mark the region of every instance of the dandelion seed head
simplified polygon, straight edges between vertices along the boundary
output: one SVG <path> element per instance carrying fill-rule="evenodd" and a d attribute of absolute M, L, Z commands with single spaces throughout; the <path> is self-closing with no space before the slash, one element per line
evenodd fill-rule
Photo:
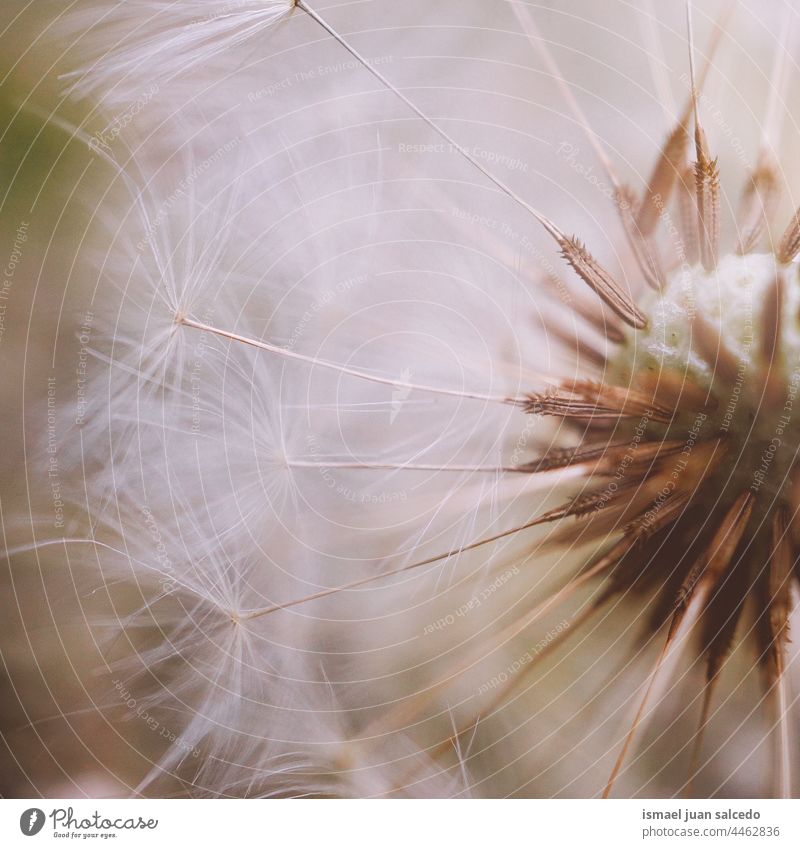
<path fill-rule="evenodd" d="M 530 411 L 585 424 L 582 446 L 557 461 L 582 462 L 599 452 L 607 461 L 586 468 L 586 486 L 566 511 L 608 533 L 605 545 L 589 564 L 607 575 L 602 599 L 642 592 L 653 604 L 649 629 L 655 634 L 667 623 L 667 642 L 653 672 L 653 680 L 670 650 L 689 635 L 707 668 L 693 762 L 696 767 L 717 679 L 742 629 L 764 674 L 766 698 L 778 687 L 782 673 L 792 589 L 798 582 L 797 526 L 800 417 L 796 402 L 800 369 L 797 268 L 784 254 L 720 254 L 710 246 L 706 261 L 673 271 L 662 286 L 638 298 L 638 307 L 648 320 L 627 328 L 600 381 L 582 379 L 567 381 L 531 399 Z M 611 791 L 650 693 L 651 681 L 605 791 Z M 597 518 L 600 511 L 615 519 L 611 526 Z M 701 235 L 708 232 L 699 214 Z"/>
<path fill-rule="evenodd" d="M 78 37 L 82 53 L 92 57 L 88 64 L 64 76 L 70 93 L 79 97 L 99 97 L 108 108 L 142 99 L 146 102 L 161 94 L 161 88 L 192 71 L 206 71 L 211 66 L 224 67 L 223 55 L 229 60 L 237 49 L 264 32 L 293 11 L 295 0 L 148 0 L 129 0 L 122 3 L 101 3 L 81 8 L 70 16 L 64 34 Z"/>
<path fill-rule="evenodd" d="M 684 438 L 698 412 L 703 412 L 703 432 L 725 434 L 727 451 L 739 459 L 727 484 L 747 486 L 759 469 L 763 451 L 773 454 L 767 488 L 777 495 L 789 485 L 788 474 L 796 459 L 793 451 L 767 450 L 775 439 L 794 445 L 800 440 L 800 423 L 793 413 L 795 385 L 800 357 L 800 336 L 797 317 L 800 309 L 800 286 L 783 283 L 783 279 L 797 280 L 796 266 L 784 267 L 773 254 L 730 254 L 722 257 L 711 273 L 700 264 L 674 272 L 662 290 L 649 292 L 640 303 L 650 317 L 648 328 L 629 335 L 609 364 L 609 381 L 621 385 L 654 387 L 657 394 L 660 381 L 696 394 L 695 402 L 676 409 L 668 425 L 655 425 L 651 430 L 666 440 Z"/>
<path fill-rule="evenodd" d="M 719 330 L 721 341 L 749 367 L 755 364 L 756 350 L 754 334 L 759 331 L 754 325 L 777 275 L 783 270 L 773 254 L 749 254 L 742 256 L 730 254 L 721 258 L 716 269 L 709 273 L 700 265 L 680 269 L 669 276 L 664 290 L 647 292 L 641 300 L 642 308 L 650 314 L 650 326 L 635 336 L 636 369 L 662 367 L 678 371 L 691 367 L 692 379 L 710 384 L 713 373 L 713 363 L 709 364 L 695 354 L 692 345 L 692 315 L 699 314 Z M 795 318 L 800 302 L 800 287 L 788 286 L 783 307 L 785 326 L 781 341 L 784 356 L 790 361 L 796 360 L 800 349 L 800 336 Z M 630 356 L 631 344 L 618 356 L 621 362 Z"/>

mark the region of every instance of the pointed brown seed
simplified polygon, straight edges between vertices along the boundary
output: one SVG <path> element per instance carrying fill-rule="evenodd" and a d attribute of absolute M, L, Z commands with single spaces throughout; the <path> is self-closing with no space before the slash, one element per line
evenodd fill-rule
<path fill-rule="evenodd" d="M 579 367 L 581 359 L 587 360 L 593 365 L 603 369 L 607 364 L 607 359 L 604 353 L 571 328 L 559 326 L 551 315 L 549 319 L 545 317 L 540 326 L 545 333 L 551 333 L 565 349 L 574 353 Z"/>
<path fill-rule="evenodd" d="M 687 125 L 693 109 L 694 99 L 691 94 L 686 100 L 677 122 L 664 143 L 652 172 L 637 215 L 637 225 L 644 236 L 650 236 L 660 216 L 666 207 L 676 184 L 686 165 L 686 157 L 689 141 Z M 706 58 L 698 76 L 697 89 L 702 90 L 727 21 L 732 9 L 732 4 L 728 4 L 723 10 L 716 23 L 709 46 L 706 50 Z"/>
<path fill-rule="evenodd" d="M 698 93 L 694 64 L 694 46 L 691 1 L 686 1 L 686 12 L 689 62 L 691 86 L 691 102 L 694 120 L 695 164 L 695 186 L 697 209 L 697 220 L 700 245 L 700 255 L 703 266 L 708 273 L 715 269 L 718 256 L 719 224 L 719 177 L 716 159 L 712 160 L 709 151 L 707 140 L 699 118 Z"/>
<path fill-rule="evenodd" d="M 676 489 L 694 496 L 700 486 L 704 485 L 711 477 L 728 453 L 729 443 L 727 436 L 723 435 L 710 440 L 697 442 L 694 449 L 688 458 L 688 462 L 676 481 Z"/>
<path fill-rule="evenodd" d="M 604 308 L 598 309 L 596 300 L 592 303 L 580 298 L 575 298 L 570 304 L 574 310 L 580 317 L 597 330 L 609 341 L 616 344 L 622 343 L 625 338 L 624 330 L 615 315 Z"/>
<path fill-rule="evenodd" d="M 676 440 L 669 442 L 652 442 L 640 446 L 641 455 L 629 464 L 630 474 L 612 490 L 607 487 L 594 490 L 570 499 L 565 503 L 539 516 L 537 523 L 544 523 L 570 517 L 580 518 L 592 513 L 604 512 L 610 507 L 624 506 L 623 514 L 641 507 L 641 497 L 650 498 L 665 485 L 667 479 L 662 475 L 650 476 L 649 469 L 644 467 L 681 450 L 686 446 L 685 442 Z M 601 461 L 606 470 L 619 467 L 619 462 L 630 452 L 630 445 L 618 445 L 611 452 L 607 447 L 581 451 L 573 448 L 572 458 L 565 457 L 566 464 L 579 464 L 585 461 L 584 457 L 604 453 Z M 657 512 L 650 516 L 647 510 L 639 517 L 646 517 L 650 521 L 654 520 Z M 631 521 L 622 528 L 626 531 L 631 530 Z M 689 495 L 680 494 L 673 498 L 683 498 Z M 610 459 L 608 453 L 614 453 L 614 458 Z M 602 467 L 598 473 L 604 473 Z"/>
<path fill-rule="evenodd" d="M 775 675 L 779 676 L 783 672 L 785 648 L 788 641 L 789 629 L 789 618 L 792 610 L 791 593 L 793 554 L 786 510 L 782 507 L 773 515 L 772 532 L 772 552 L 770 557 L 768 582 L 769 592 L 769 623 L 772 640 L 771 657 Z"/>
<path fill-rule="evenodd" d="M 680 588 L 675 607 L 675 617 L 682 616 L 686 611 L 690 602 L 696 597 L 700 604 L 705 600 L 729 565 L 743 535 L 752 512 L 755 498 L 752 492 L 746 490 L 738 496 L 720 523 L 706 551 L 693 566 Z"/>
<path fill-rule="evenodd" d="M 800 209 L 798 209 L 786 230 L 781 240 L 777 253 L 777 259 L 782 264 L 788 263 L 794 259 L 800 251 Z"/>
<path fill-rule="evenodd" d="M 670 479 L 670 471 L 662 471 L 660 467 L 651 471 L 640 466 L 629 469 L 622 482 L 613 491 L 610 485 L 574 499 L 566 511 L 565 515 L 587 516 L 591 512 L 591 520 L 605 516 L 605 521 L 596 522 L 597 534 L 588 529 L 581 531 L 581 538 L 586 541 L 596 538 L 615 536 L 622 532 L 627 539 L 635 536 L 637 528 L 641 531 L 641 541 L 661 527 L 674 520 L 678 516 L 670 510 L 664 510 L 665 502 L 662 498 L 657 505 L 655 501 Z M 696 487 L 692 485 L 670 496 L 672 504 L 678 499 L 689 498 Z M 563 534 L 556 533 L 560 541 L 574 541 L 574 532 L 567 527 Z"/>
<path fill-rule="evenodd" d="M 710 272 L 715 269 L 718 257 L 719 229 L 719 174 L 716 159 L 711 160 L 704 132 L 698 123 L 695 133 L 697 159 L 695 163 L 695 187 L 697 207 L 697 219 L 701 261 L 706 271 Z"/>
<path fill-rule="evenodd" d="M 674 407 L 683 411 L 696 412 L 708 409 L 715 409 L 718 405 L 717 399 L 707 390 L 696 384 L 690 373 L 664 369 L 656 374 L 646 374 L 639 380 L 643 392 L 650 394 L 655 402 L 667 408 Z"/>
<path fill-rule="evenodd" d="M 638 728 L 644 716 L 646 707 L 654 688 L 656 682 L 663 668 L 664 662 L 677 635 L 677 630 L 676 626 L 671 626 L 665 643 L 658 655 L 655 663 L 650 673 L 648 682 L 631 725 L 624 739 L 623 743 L 601 797 L 605 798 L 609 797 L 627 756 L 628 751 Z M 686 503 L 679 503 L 680 511 L 685 508 Z"/>
<path fill-rule="evenodd" d="M 611 419 L 650 416 L 655 420 L 669 421 L 671 417 L 671 410 L 655 405 L 647 395 L 632 389 L 606 385 L 585 380 L 568 381 L 543 393 L 530 394 L 525 408 L 528 413 L 593 420 L 598 419 Z"/>
<path fill-rule="evenodd" d="M 788 502 L 788 510 L 787 508 L 789 529 L 792 544 L 797 547 L 800 547 L 800 467 L 796 463 L 792 468 L 788 476 L 787 485 L 784 491 Z M 798 579 L 800 579 L 800 557 L 795 566 Z"/>
<path fill-rule="evenodd" d="M 551 450 L 542 458 L 521 466 L 521 469 L 539 472 L 576 465 L 597 462 L 601 467 L 606 469 L 616 466 L 625 456 L 630 455 L 630 465 L 640 465 L 681 450 L 686 444 L 680 440 L 660 441 L 644 442 L 632 449 L 629 441 L 612 444 L 605 443 L 591 447 L 580 446 L 571 448 L 563 448 Z"/>
<path fill-rule="evenodd" d="M 716 326 L 705 320 L 698 312 L 692 312 L 691 317 L 691 345 L 694 350 L 710 367 L 714 376 L 719 376 L 724 382 L 735 383 L 739 375 L 739 361 L 724 343 Z"/>
<path fill-rule="evenodd" d="M 771 286 L 765 295 L 760 321 L 759 343 L 758 352 L 761 365 L 765 374 L 766 382 L 764 397 L 766 402 L 772 403 L 780 398 L 781 394 L 785 390 L 780 371 L 780 363 L 776 361 L 780 345 L 782 326 L 782 310 L 784 298 L 784 283 L 782 274 L 777 273 Z"/>
<path fill-rule="evenodd" d="M 749 253 L 756 246 L 772 219 L 780 196 L 780 188 L 776 161 L 767 151 L 762 149 L 755 167 L 749 177 L 742 194 L 738 216 L 739 238 L 736 251 L 739 255 Z"/>
<path fill-rule="evenodd" d="M 703 643 L 706 647 L 707 659 L 707 682 L 714 680 L 721 670 L 732 648 L 736 627 L 743 611 L 748 586 L 744 585 L 735 565 L 731 563 L 720 579 L 719 591 L 709 602 L 705 610 Z M 742 575 L 747 570 L 741 569 Z"/>
<path fill-rule="evenodd" d="M 632 465 L 649 464 L 654 461 L 666 458 L 684 449 L 686 445 L 685 441 L 680 439 L 644 442 L 635 449 Z M 612 456 L 607 455 L 608 461 L 614 463 L 623 458 L 626 454 L 619 448 Z M 630 447 L 626 445 L 625 452 L 629 451 Z"/>
<path fill-rule="evenodd" d="M 678 186 L 678 209 L 681 232 L 683 239 L 683 250 L 686 262 L 693 264 L 698 261 L 699 253 L 699 245 L 697 235 L 697 218 L 694 165 L 687 165 L 682 172 L 677 182 Z"/>
<path fill-rule="evenodd" d="M 647 327 L 647 319 L 638 309 L 632 299 L 623 292 L 608 271 L 604 269 L 575 237 L 568 237 L 554 227 L 548 227 L 548 231 L 553 235 L 559 245 L 563 257 L 573 269 L 620 318 L 634 328 L 641 329 Z"/>
<path fill-rule="evenodd" d="M 689 136 L 683 123 L 679 123 L 669 135 L 659 155 L 637 214 L 636 221 L 639 230 L 645 238 L 651 235 L 670 198 L 678 176 L 684 167 Z"/>
<path fill-rule="evenodd" d="M 602 444 L 594 447 L 585 448 L 581 446 L 566 448 L 558 448 L 549 450 L 542 458 L 525 464 L 522 468 L 535 472 L 543 472 L 589 462 L 602 459 L 606 451 L 617 446 Z"/>
<path fill-rule="evenodd" d="M 627 493 L 639 485 L 640 480 L 631 480 L 621 485 L 613 492 L 603 489 L 586 493 L 573 498 L 566 503 L 544 514 L 541 518 L 553 521 L 567 517 L 583 517 L 592 512 L 598 512 L 627 498 Z"/>
<path fill-rule="evenodd" d="M 592 513 L 598 514 L 605 511 L 610 507 L 624 506 L 627 512 L 637 494 L 642 489 L 643 477 L 632 475 L 630 479 L 624 481 L 613 491 L 606 487 L 580 495 L 572 499 L 565 504 L 547 513 L 548 518 L 573 517 L 577 518 L 584 517 Z M 609 535 L 606 531 L 603 535 Z M 618 515 L 614 520 L 618 520 Z"/>
<path fill-rule="evenodd" d="M 765 296 L 761 316 L 760 340 L 759 351 L 762 364 L 771 365 L 780 346 L 781 324 L 781 317 L 784 295 L 784 283 L 782 274 L 778 272 Z"/>
<path fill-rule="evenodd" d="M 626 535 L 634 537 L 640 541 L 644 541 L 650 538 L 653 534 L 676 521 L 684 511 L 690 499 L 690 494 L 683 493 L 672 495 L 662 502 L 656 501 L 645 511 L 634 519 L 625 529 Z"/>
<path fill-rule="evenodd" d="M 603 793 L 604 798 L 609 797 L 615 782 L 620 772 L 637 729 L 644 715 L 645 709 L 654 688 L 655 683 L 664 666 L 664 662 L 672 647 L 677 641 L 685 626 L 687 606 L 680 602 L 672 618 L 665 643 L 657 658 L 649 677 L 649 681 L 643 695 L 631 726 L 625 738 Z"/>
<path fill-rule="evenodd" d="M 562 279 L 553 273 L 544 275 L 540 281 L 545 285 L 548 293 L 573 310 L 575 314 L 596 330 L 608 341 L 615 343 L 622 343 L 625 338 L 624 328 L 615 315 L 602 304 L 598 307 L 597 301 L 582 288 L 578 291 L 570 290 Z"/>
<path fill-rule="evenodd" d="M 795 578 L 793 574 L 793 561 L 795 557 L 789 523 L 789 511 L 782 506 L 773 516 L 771 550 L 767 579 L 768 633 L 769 644 L 765 653 L 765 682 L 770 722 L 775 724 L 775 759 L 777 766 L 775 773 L 775 793 L 777 797 L 786 798 L 791 797 L 791 747 L 788 724 L 789 699 L 786 692 L 785 667 L 786 646 L 789 640 L 789 620 L 792 610 L 791 583 Z"/>
<path fill-rule="evenodd" d="M 706 655 L 706 678 L 702 705 L 693 747 L 688 790 L 699 767 L 704 735 L 708 723 L 713 695 L 722 669 L 732 649 L 737 626 L 742 615 L 749 590 L 749 562 L 731 560 L 719 577 L 703 612 L 701 641 Z"/>

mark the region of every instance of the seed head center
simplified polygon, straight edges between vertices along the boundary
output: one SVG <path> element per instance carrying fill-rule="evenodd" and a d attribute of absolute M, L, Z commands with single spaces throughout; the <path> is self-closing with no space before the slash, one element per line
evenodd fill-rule
<path fill-rule="evenodd" d="M 670 274 L 665 287 L 642 302 L 650 318 L 647 329 L 629 333 L 611 370 L 614 383 L 638 390 L 667 383 L 680 389 L 674 419 L 649 433 L 649 438 L 682 439 L 699 423 L 706 439 L 718 434 L 726 440 L 726 460 L 719 469 L 720 481 L 739 490 L 749 487 L 756 495 L 769 494 L 771 500 L 783 493 L 800 444 L 800 289 L 796 265 L 781 266 L 771 254 L 725 255 L 710 273 L 700 265 L 683 267 Z"/>

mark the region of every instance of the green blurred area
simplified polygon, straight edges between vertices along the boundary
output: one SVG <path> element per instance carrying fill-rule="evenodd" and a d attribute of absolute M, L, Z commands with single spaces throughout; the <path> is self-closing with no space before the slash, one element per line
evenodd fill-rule
<path fill-rule="evenodd" d="M 53 505 L 48 503 L 48 466 L 41 442 L 45 433 L 48 380 L 57 387 L 56 419 L 60 437 L 74 413 L 74 387 L 78 345 L 76 337 L 94 284 L 84 260 L 87 239 L 91 240 L 93 199 L 108 186 L 109 172 L 61 123 L 79 124 L 86 110 L 65 101 L 59 77 L 61 62 L 52 22 L 68 5 L 48 0 L 4 0 L 0 58 L 0 273 L 7 282 L 0 305 L 3 322 L 0 355 L 3 448 L 0 452 L 0 513 L 4 548 L 19 551 L 1 564 L 0 607 L 3 611 L 0 676 L 0 795 L 18 797 L 128 794 L 112 774 L 126 774 L 133 751 L 125 747 L 95 705 L 105 690 L 99 689 L 97 670 L 104 664 L 84 619 L 87 588 L 60 546 L 25 552 L 35 533 L 40 540 L 52 534 Z"/>

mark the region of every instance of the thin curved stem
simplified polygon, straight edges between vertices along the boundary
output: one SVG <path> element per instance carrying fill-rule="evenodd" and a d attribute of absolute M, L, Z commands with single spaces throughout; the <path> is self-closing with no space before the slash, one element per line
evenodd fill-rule
<path fill-rule="evenodd" d="M 255 339 L 225 330 L 185 316 L 177 316 L 176 323 L 210 333 L 264 350 L 286 358 L 292 359 L 368 381 L 401 389 L 416 390 L 454 397 L 520 406 L 524 405 L 528 399 L 522 396 L 493 395 L 475 392 L 468 392 L 423 384 L 416 384 L 387 377 L 383 377 L 294 351 L 269 342 Z"/>

